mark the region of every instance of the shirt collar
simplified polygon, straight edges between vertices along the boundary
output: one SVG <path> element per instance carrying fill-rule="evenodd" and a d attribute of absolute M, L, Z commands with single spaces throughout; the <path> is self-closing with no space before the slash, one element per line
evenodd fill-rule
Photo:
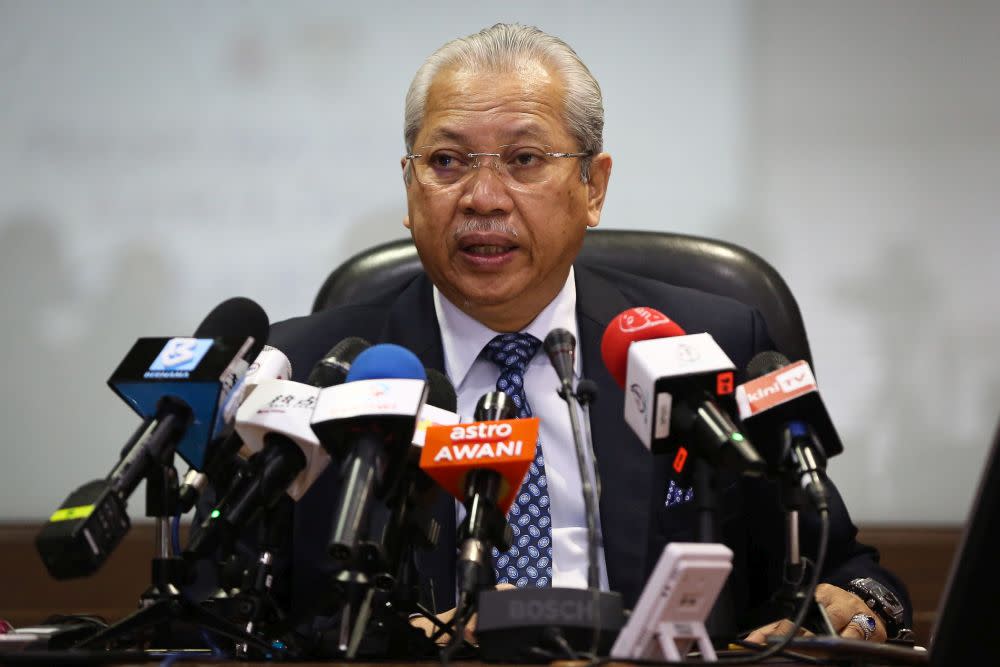
<path fill-rule="evenodd" d="M 433 294 L 436 314 L 441 334 L 446 374 L 457 389 L 463 383 L 474 363 L 488 342 L 498 334 L 462 311 L 452 303 L 434 285 Z M 576 317 L 576 287 L 574 270 L 571 266 L 564 286 L 554 298 L 522 331 L 528 333 L 543 341 L 551 330 L 560 327 L 569 331 L 579 340 Z M 577 350 L 574 365 L 574 374 L 579 377 L 582 370 L 581 356 Z M 544 359 L 544 363 L 549 363 L 544 351 L 540 350 L 535 358 Z"/>

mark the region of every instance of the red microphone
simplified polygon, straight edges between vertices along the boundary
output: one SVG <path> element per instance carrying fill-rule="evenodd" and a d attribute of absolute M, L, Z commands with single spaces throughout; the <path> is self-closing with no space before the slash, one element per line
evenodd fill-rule
<path fill-rule="evenodd" d="M 601 344 L 601 354 L 605 365 L 618 384 L 624 388 L 626 383 L 628 350 L 631 343 L 642 340 L 682 336 L 686 333 L 680 326 L 658 310 L 644 307 L 635 307 L 624 311 L 612 320 L 605 330 Z"/>
<path fill-rule="evenodd" d="M 684 470 L 689 448 L 716 466 L 732 468 L 749 475 L 759 475 L 766 465 L 729 415 L 737 413 L 733 396 L 735 366 L 709 333 L 689 335 L 677 324 L 656 309 L 637 307 L 622 312 L 608 324 L 602 339 L 602 357 L 609 372 L 625 390 L 624 420 L 653 454 L 674 454 L 674 468 L 679 474 Z"/>

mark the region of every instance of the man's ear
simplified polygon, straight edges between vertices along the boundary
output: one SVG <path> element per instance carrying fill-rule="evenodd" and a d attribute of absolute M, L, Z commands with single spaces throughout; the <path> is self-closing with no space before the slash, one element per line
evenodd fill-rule
<path fill-rule="evenodd" d="M 408 190 L 409 186 L 409 182 L 407 178 L 407 170 L 408 162 L 406 158 L 402 156 L 400 162 L 404 184 Z M 404 228 L 408 229 L 412 229 L 409 216 L 408 214 L 403 217 L 403 224 Z"/>
<path fill-rule="evenodd" d="M 588 227 L 597 227 L 600 221 L 600 217 L 606 194 L 612 166 L 612 157 L 607 153 L 602 152 L 592 158 L 587 185 L 587 223 Z"/>

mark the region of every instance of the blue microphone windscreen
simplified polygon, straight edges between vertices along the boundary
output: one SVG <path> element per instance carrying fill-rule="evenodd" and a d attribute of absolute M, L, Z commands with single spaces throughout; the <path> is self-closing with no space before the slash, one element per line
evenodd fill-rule
<path fill-rule="evenodd" d="M 346 378 L 346 382 L 373 379 L 413 379 L 426 380 L 426 373 L 423 365 L 415 355 L 404 347 L 392 344 L 377 344 L 360 353 L 354 361 Z"/>

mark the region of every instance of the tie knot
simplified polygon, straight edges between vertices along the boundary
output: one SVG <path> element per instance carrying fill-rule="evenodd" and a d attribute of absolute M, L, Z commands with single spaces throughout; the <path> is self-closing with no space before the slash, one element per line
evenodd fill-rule
<path fill-rule="evenodd" d="M 499 334 L 486 345 L 484 351 L 489 359 L 503 370 L 510 370 L 523 374 L 527 365 L 534 356 L 541 344 L 540 340 L 528 333 L 519 332 Z"/>

